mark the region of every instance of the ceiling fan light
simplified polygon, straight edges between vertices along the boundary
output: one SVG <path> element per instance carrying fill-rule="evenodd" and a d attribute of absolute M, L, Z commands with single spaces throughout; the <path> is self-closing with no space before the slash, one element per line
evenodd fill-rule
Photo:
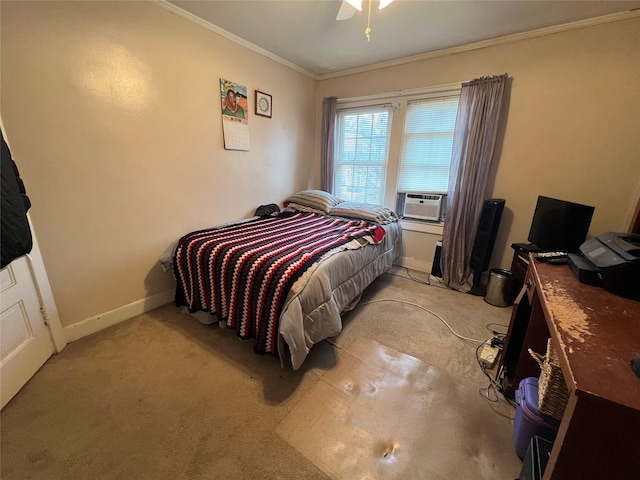
<path fill-rule="evenodd" d="M 391 3 L 392 3 L 393 0 L 380 0 L 379 8 L 380 10 L 384 8 Z"/>
<path fill-rule="evenodd" d="M 362 9 L 362 0 L 346 0 L 347 2 L 348 3 L 358 10 L 361 11 Z"/>

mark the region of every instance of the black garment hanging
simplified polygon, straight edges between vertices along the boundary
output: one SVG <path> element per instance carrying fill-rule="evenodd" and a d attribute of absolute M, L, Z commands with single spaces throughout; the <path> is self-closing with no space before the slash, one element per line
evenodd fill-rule
<path fill-rule="evenodd" d="M 2 134 L 1 156 L 0 154 L 1 177 L 0 192 L 1 196 L 0 213 L 1 228 L 0 233 L 1 269 L 15 259 L 30 252 L 33 245 L 31 232 L 27 216 L 27 212 L 31 205 L 17 167 L 12 158 L 10 150 Z"/>

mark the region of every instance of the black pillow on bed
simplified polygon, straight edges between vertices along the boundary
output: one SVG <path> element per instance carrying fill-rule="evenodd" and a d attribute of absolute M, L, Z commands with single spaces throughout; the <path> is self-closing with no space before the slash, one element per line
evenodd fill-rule
<path fill-rule="evenodd" d="M 279 209 L 278 205 L 271 203 L 273 204 L 263 205 L 259 206 L 256 210 L 254 214 L 254 216 L 264 217 L 267 216 L 271 216 L 276 213 L 280 212 L 280 207 Z"/>

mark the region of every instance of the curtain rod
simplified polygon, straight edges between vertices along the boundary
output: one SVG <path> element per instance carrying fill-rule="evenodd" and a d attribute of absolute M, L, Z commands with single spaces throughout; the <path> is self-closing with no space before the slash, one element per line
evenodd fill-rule
<path fill-rule="evenodd" d="M 423 94 L 436 93 L 461 89 L 463 82 L 457 82 L 453 83 L 431 87 L 427 87 L 376 94 L 356 97 L 342 98 L 337 98 L 337 103 L 348 103 L 364 101 L 390 99 Z"/>
<path fill-rule="evenodd" d="M 466 86 L 473 85 L 480 83 L 490 83 L 502 81 L 504 79 L 508 79 L 508 74 L 504 72 L 504 74 L 492 76 L 486 76 L 477 78 L 467 82 L 463 82 L 462 86 Z"/>

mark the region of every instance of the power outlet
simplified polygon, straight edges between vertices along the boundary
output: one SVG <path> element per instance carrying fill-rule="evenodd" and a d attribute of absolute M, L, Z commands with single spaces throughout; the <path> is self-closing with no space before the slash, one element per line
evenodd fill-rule
<path fill-rule="evenodd" d="M 499 348 L 490 346 L 489 344 L 483 346 L 483 348 L 480 354 L 480 361 L 483 366 L 488 369 L 492 368 L 494 366 L 499 354 Z"/>

